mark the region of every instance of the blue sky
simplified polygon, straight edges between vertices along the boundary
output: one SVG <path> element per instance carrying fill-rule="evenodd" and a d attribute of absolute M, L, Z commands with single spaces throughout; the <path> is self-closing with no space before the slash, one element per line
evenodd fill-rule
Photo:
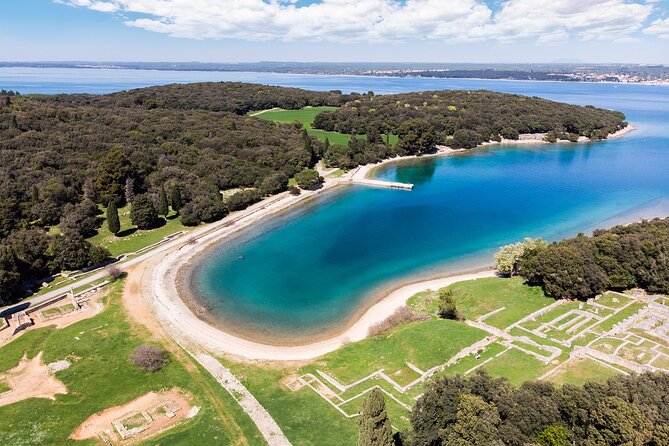
<path fill-rule="evenodd" d="M 669 63 L 669 0 L 270 0 L 1 0 L 0 5 L 0 60 L 9 61 L 51 60 L 240 62 L 266 60 L 322 61 L 527 62 L 548 62 L 561 61 Z"/>

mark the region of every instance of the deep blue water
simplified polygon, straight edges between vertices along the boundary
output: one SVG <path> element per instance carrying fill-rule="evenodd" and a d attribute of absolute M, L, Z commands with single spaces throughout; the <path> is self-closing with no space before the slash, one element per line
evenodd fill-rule
<path fill-rule="evenodd" d="M 262 331 L 269 337 L 313 335 L 348 320 L 379 289 L 415 276 L 428 276 L 492 262 L 492 255 L 498 246 L 529 236 L 555 239 L 641 217 L 669 214 L 669 88 L 637 85 L 380 78 L 344 76 L 313 76 L 237 73 L 146 72 L 125 70 L 38 70 L 26 79 L 17 68 L 13 74 L 0 68 L 0 87 L 27 92 L 104 92 L 160 83 L 212 80 L 240 80 L 324 90 L 395 92 L 450 88 L 485 89 L 536 96 L 578 104 L 589 104 L 623 111 L 638 130 L 622 139 L 592 144 L 485 148 L 450 158 L 427 158 L 391 166 L 376 174 L 382 178 L 415 183 L 413 192 L 354 186 L 318 198 L 313 203 L 275 218 L 218 247 L 196 270 L 194 281 L 202 298 L 220 322 Z"/>

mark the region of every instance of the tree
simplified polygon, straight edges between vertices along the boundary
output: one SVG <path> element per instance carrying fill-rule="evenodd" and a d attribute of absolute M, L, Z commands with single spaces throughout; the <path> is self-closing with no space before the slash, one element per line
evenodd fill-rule
<path fill-rule="evenodd" d="M 111 200 L 108 205 L 106 212 L 107 225 L 110 232 L 115 235 L 121 230 L 120 220 L 119 218 L 117 206 L 115 200 Z"/>
<path fill-rule="evenodd" d="M 73 230 L 86 237 L 94 236 L 99 225 L 98 216 L 100 212 L 98 207 L 91 200 L 85 199 L 83 201 L 74 205 L 69 203 L 64 206 L 63 211 L 63 215 L 60 221 L 60 227 L 62 231 Z"/>
<path fill-rule="evenodd" d="M 498 438 L 498 428 L 501 422 L 500 416 L 495 406 L 486 402 L 478 396 L 467 394 L 462 394 L 460 400 L 456 417 L 456 422 L 451 428 L 447 429 L 442 433 L 442 437 L 448 445 L 459 446 L 493 446 L 498 445 L 503 446 L 504 443 Z"/>
<path fill-rule="evenodd" d="M 456 320 L 462 318 L 458 312 L 456 304 L 453 298 L 452 290 L 448 289 L 444 289 L 439 292 L 438 298 L 439 300 L 438 313 L 441 318 L 446 319 Z"/>
<path fill-rule="evenodd" d="M 254 189 L 249 189 L 247 190 L 240 191 L 233 194 L 225 200 L 225 204 L 230 211 L 236 211 L 244 209 L 249 206 L 261 200 L 262 198 L 261 193 Z"/>
<path fill-rule="evenodd" d="M 178 185 L 174 185 L 171 190 L 170 194 L 170 198 L 172 210 L 176 213 L 179 213 L 183 205 L 182 200 L 181 191 Z"/>
<path fill-rule="evenodd" d="M 21 281 L 21 275 L 19 271 L 17 258 L 13 251 L 10 247 L 0 243 L 0 305 L 4 305 L 10 303 L 15 299 L 19 297 L 17 292 Z"/>
<path fill-rule="evenodd" d="M 124 189 L 124 197 L 126 201 L 126 203 L 132 203 L 134 200 L 135 196 L 134 185 L 134 181 L 131 177 L 127 177 L 125 180 Z"/>
<path fill-rule="evenodd" d="M 113 199 L 120 201 L 125 200 L 124 187 L 126 180 L 131 172 L 131 164 L 124 150 L 121 146 L 114 146 L 98 164 L 97 173 L 97 177 L 94 184 L 96 193 L 99 200 L 103 203 L 107 203 Z"/>
<path fill-rule="evenodd" d="M 566 427 L 563 426 L 549 425 L 537 436 L 536 441 L 540 446 L 569 446 L 571 443 L 571 436 Z"/>
<path fill-rule="evenodd" d="M 316 170 L 310 169 L 305 169 L 295 175 L 295 179 L 300 188 L 305 189 L 311 189 L 316 187 L 323 183 L 324 179 L 320 176 Z"/>
<path fill-rule="evenodd" d="M 221 199 L 215 196 L 206 195 L 197 196 L 183 207 L 181 214 L 181 222 L 186 226 L 196 226 L 203 222 L 209 223 L 224 218 L 228 213 L 228 209 Z"/>
<path fill-rule="evenodd" d="M 415 118 L 404 121 L 399 127 L 397 131 L 399 138 L 398 148 L 409 154 L 419 154 L 433 149 L 438 142 L 437 133 L 430 123 L 424 119 Z"/>
<path fill-rule="evenodd" d="M 287 189 L 289 180 L 288 176 L 282 172 L 278 172 L 269 176 L 264 179 L 261 185 L 260 190 L 263 195 L 271 195 L 276 194 L 283 191 Z"/>
<path fill-rule="evenodd" d="M 547 243 L 540 238 L 534 239 L 528 237 L 523 240 L 525 241 L 502 246 L 495 255 L 496 264 L 496 268 L 499 273 L 511 276 L 517 275 L 519 273 L 521 260 L 525 254 L 527 252 L 541 249 L 547 246 Z"/>
<path fill-rule="evenodd" d="M 619 445 L 640 446 L 644 445 L 652 438 L 653 426 L 646 416 L 635 406 L 618 397 L 608 397 L 599 403 L 591 414 L 591 424 L 588 429 L 588 434 L 586 442 L 587 446 L 598 446 Z"/>
<path fill-rule="evenodd" d="M 140 229 L 152 229 L 157 225 L 158 219 L 158 214 L 151 199 L 145 194 L 141 194 L 136 196 L 132 204 L 130 215 L 132 223 Z"/>
<path fill-rule="evenodd" d="M 374 388 L 368 395 L 363 405 L 359 422 L 359 429 L 358 446 L 391 446 L 394 444 L 391 425 L 386 412 L 384 395 L 378 388 Z"/>
<path fill-rule="evenodd" d="M 169 212 L 169 205 L 167 195 L 163 185 L 162 184 L 160 189 L 159 196 L 159 200 L 158 213 L 163 216 L 167 216 Z"/>
<path fill-rule="evenodd" d="M 90 178 L 86 178 L 82 187 L 85 198 L 94 202 L 96 201 L 97 197 L 95 192 L 93 180 Z"/>
<path fill-rule="evenodd" d="M 109 251 L 99 246 L 94 246 L 83 238 L 79 233 L 70 230 L 60 235 L 53 237 L 49 250 L 51 257 L 50 265 L 51 269 L 57 271 L 78 270 L 93 265 L 101 263 L 110 257 Z"/>

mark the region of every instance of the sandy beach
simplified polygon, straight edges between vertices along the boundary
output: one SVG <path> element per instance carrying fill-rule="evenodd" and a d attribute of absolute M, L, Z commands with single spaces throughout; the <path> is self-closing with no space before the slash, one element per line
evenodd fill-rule
<path fill-rule="evenodd" d="M 255 205 L 234 215 L 229 224 L 222 224 L 214 230 L 190 241 L 176 249 L 144 264 L 142 294 L 160 322 L 173 329 L 177 329 L 208 350 L 222 354 L 230 354 L 256 360 L 306 360 L 316 358 L 339 348 L 348 343 L 359 341 L 367 337 L 370 327 L 386 319 L 398 308 L 404 305 L 407 299 L 420 291 L 435 290 L 456 282 L 494 276 L 495 272 L 491 270 L 455 275 L 401 285 L 376 302 L 349 326 L 340 333 L 314 342 L 299 345 L 279 346 L 270 345 L 236 336 L 220 328 L 214 327 L 196 316 L 184 301 L 177 285 L 180 272 L 197 255 L 239 231 L 280 212 L 284 211 L 345 183 L 349 179 L 362 179 L 368 177 L 373 170 L 383 165 L 418 158 L 418 156 L 406 156 L 385 160 L 379 163 L 362 166 L 348 173 L 342 178 L 327 180 L 321 189 L 314 191 L 306 191 L 296 197 L 286 193 Z M 420 156 L 448 156 L 467 151 L 440 146 L 435 153 Z M 503 142 L 494 144 L 531 144 L 544 143 L 536 134 L 518 141 Z M 634 129 L 631 125 L 608 137 L 612 139 L 622 137 Z"/>

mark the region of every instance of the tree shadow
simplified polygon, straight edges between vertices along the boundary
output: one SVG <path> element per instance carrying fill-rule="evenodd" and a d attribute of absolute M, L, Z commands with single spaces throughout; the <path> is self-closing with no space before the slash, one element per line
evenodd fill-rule
<path fill-rule="evenodd" d="M 132 228 L 126 229 L 121 231 L 116 234 L 117 235 L 115 236 L 120 238 L 128 236 L 136 232 L 138 228 L 134 227 Z"/>
<path fill-rule="evenodd" d="M 167 220 L 173 220 L 179 217 L 179 214 L 177 213 L 166 217 Z"/>

